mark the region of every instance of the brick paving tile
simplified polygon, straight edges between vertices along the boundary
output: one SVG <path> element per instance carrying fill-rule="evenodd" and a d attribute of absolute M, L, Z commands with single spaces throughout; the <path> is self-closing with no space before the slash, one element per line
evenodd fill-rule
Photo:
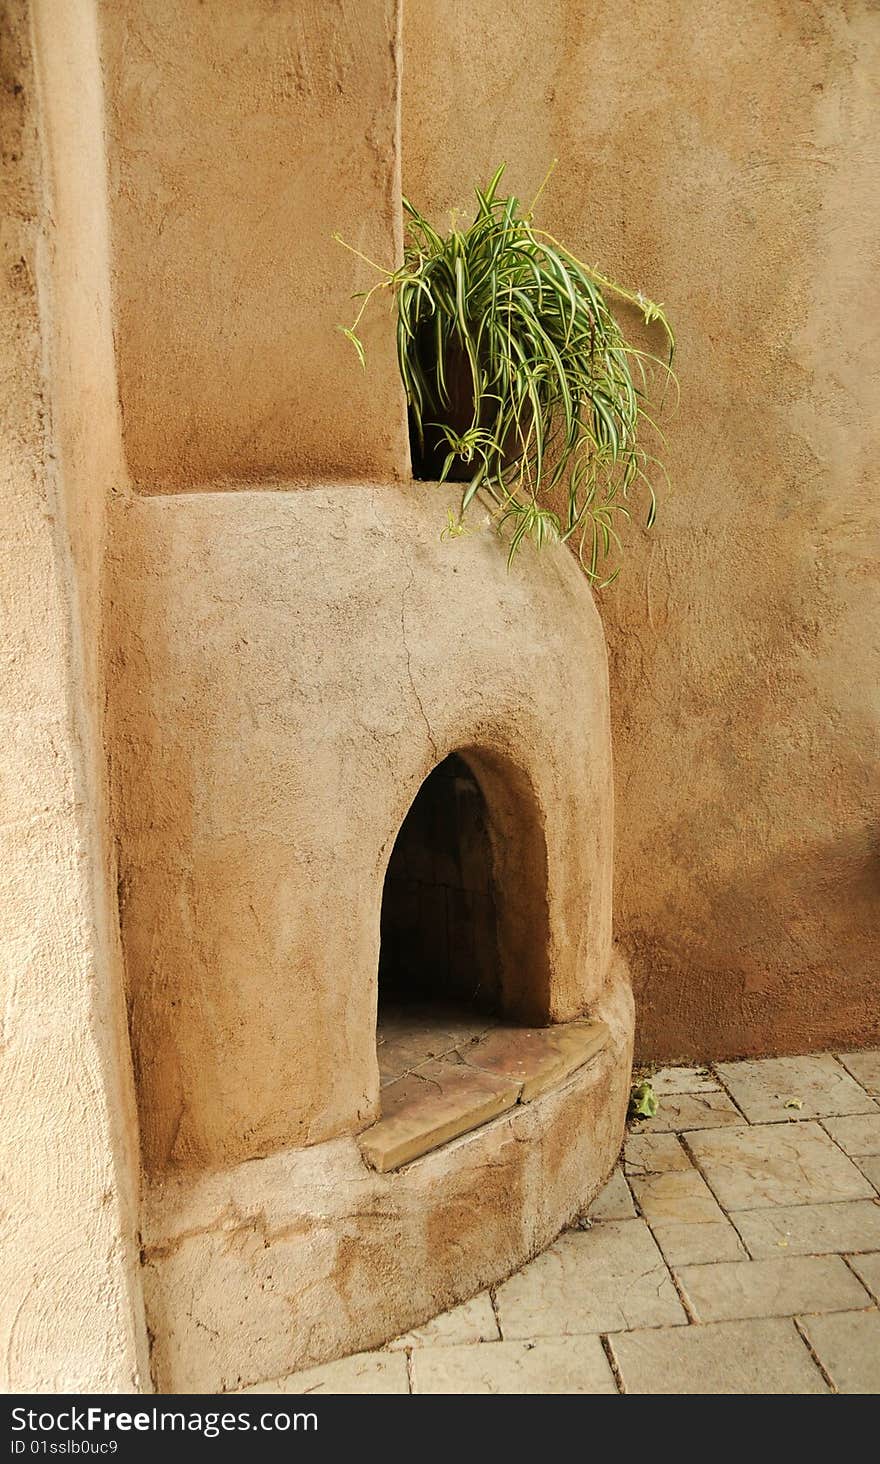
<path fill-rule="evenodd" d="M 619 1166 L 613 1173 L 609 1181 L 591 1205 L 588 1214 L 592 1220 L 620 1220 L 634 1218 L 636 1213 L 631 1194 L 622 1171 Z"/>
<path fill-rule="evenodd" d="M 848 1258 L 851 1266 L 872 1295 L 875 1301 L 880 1302 L 880 1251 L 865 1255 L 855 1255 Z"/>
<path fill-rule="evenodd" d="M 313 1368 L 292 1374 L 280 1379 L 239 1390 L 244 1394 L 409 1394 L 406 1357 L 404 1353 L 392 1353 L 383 1351 L 357 1354 Z"/>
<path fill-rule="evenodd" d="M 692 1133 L 685 1136 L 689 1147 L 720 1203 L 731 1211 L 782 1205 L 820 1203 L 872 1196 L 872 1189 L 864 1176 L 815 1121 L 788 1125 L 774 1124 Z"/>
<path fill-rule="evenodd" d="M 868 1293 L 840 1256 L 810 1256 L 757 1261 L 751 1260 L 684 1267 L 677 1270 L 677 1277 L 697 1320 L 703 1322 L 781 1316 L 861 1308 L 871 1303 Z"/>
<path fill-rule="evenodd" d="M 868 1311 L 834 1313 L 803 1318 L 804 1329 L 821 1363 L 841 1394 L 880 1394 L 880 1311 L 872 1309 Z"/>
<path fill-rule="evenodd" d="M 716 1222 L 684 1223 L 672 1221 L 658 1222 L 653 1225 L 653 1234 L 668 1264 L 672 1266 L 707 1263 L 726 1260 L 734 1261 L 747 1259 L 747 1253 L 733 1225 L 726 1218 Z"/>
<path fill-rule="evenodd" d="M 726 1093 L 719 1091 L 704 1093 L 671 1095 L 660 1102 L 659 1111 L 654 1118 L 639 1121 L 638 1133 L 680 1132 L 693 1129 L 738 1126 L 744 1122 L 742 1116 Z"/>
<path fill-rule="evenodd" d="M 859 1083 L 829 1053 L 816 1056 L 777 1058 L 717 1064 L 716 1071 L 738 1106 L 750 1122 L 794 1121 L 824 1116 L 859 1113 L 871 1110 L 871 1100 Z"/>
<path fill-rule="evenodd" d="M 732 1219 L 752 1257 L 762 1258 L 782 1255 L 815 1254 L 880 1250 L 880 1205 L 870 1200 L 813 1205 L 783 1206 L 770 1209 L 732 1213 Z"/>
<path fill-rule="evenodd" d="M 675 1170 L 687 1170 L 692 1167 L 690 1159 L 675 1133 L 667 1132 L 645 1133 L 634 1131 L 627 1136 L 624 1151 L 624 1168 L 627 1175 L 632 1176 L 669 1172 Z"/>
<path fill-rule="evenodd" d="M 635 1326 L 657 1326 L 687 1322 L 670 1274 L 644 1220 L 637 1219 L 599 1223 L 586 1232 L 566 1232 L 546 1251 L 496 1289 L 496 1306 L 504 1339 L 517 1339 L 620 1330 Z"/>
<path fill-rule="evenodd" d="M 829 1389 L 792 1322 L 784 1318 L 726 1322 L 685 1328 L 626 1332 L 609 1339 L 627 1393 L 654 1394 L 799 1394 L 827 1393 Z"/>
<path fill-rule="evenodd" d="M 618 1389 L 598 1335 L 533 1342 L 511 1341 L 480 1345 L 421 1349 L 413 1355 L 413 1393 L 418 1394 L 616 1394 Z"/>
<path fill-rule="evenodd" d="M 878 1194 L 880 1194 L 880 1156 L 861 1157 L 854 1161 L 862 1173 Z"/>
<path fill-rule="evenodd" d="M 489 1294 L 484 1292 L 464 1303 L 435 1317 L 420 1327 L 395 1339 L 387 1345 L 391 1351 L 410 1347 L 458 1345 L 498 1340 L 500 1334 Z"/>
<path fill-rule="evenodd" d="M 838 1054 L 838 1059 L 851 1075 L 871 1094 L 880 1097 L 880 1049 L 852 1053 Z"/>
<path fill-rule="evenodd" d="M 655 1094 L 661 1098 L 669 1095 L 691 1093 L 700 1093 L 719 1090 L 721 1085 L 718 1079 L 708 1068 L 692 1067 L 666 1067 L 653 1073 L 651 1081 Z"/>
<path fill-rule="evenodd" d="M 858 1158 L 869 1156 L 880 1156 L 880 1107 L 872 1114 L 859 1115 L 824 1119 L 822 1125 L 838 1145 L 851 1157 Z"/>

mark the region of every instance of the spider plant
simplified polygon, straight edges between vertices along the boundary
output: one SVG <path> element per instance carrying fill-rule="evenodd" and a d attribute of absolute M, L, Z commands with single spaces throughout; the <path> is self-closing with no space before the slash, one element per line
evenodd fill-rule
<path fill-rule="evenodd" d="M 358 296 L 362 303 L 352 326 L 341 328 L 365 365 L 365 353 L 357 328 L 374 293 L 390 288 L 397 303 L 397 356 L 409 406 L 414 455 L 421 453 L 433 471 L 422 476 L 465 479 L 459 523 L 479 488 L 489 494 L 499 526 L 509 530 L 509 563 L 528 534 L 540 545 L 547 539 L 570 541 L 590 581 L 609 584 L 619 570 L 603 578 L 606 560 L 620 544 L 617 516 L 629 517 L 629 496 L 639 485 L 647 492 L 647 526 L 653 522 L 657 503 L 650 478 L 657 461 L 645 447 L 645 431 L 658 432 L 649 408 L 649 381 L 655 367 L 672 379 L 673 331 L 661 306 L 599 274 L 534 223 L 534 203 L 523 213 L 515 196 L 498 196 L 503 164 L 485 190 L 476 190 L 477 212 L 469 226 L 441 233 L 408 201 L 403 265 L 390 271 L 354 251 L 382 275 L 375 285 Z M 628 342 L 608 300 L 624 301 L 665 333 L 664 359 Z"/>

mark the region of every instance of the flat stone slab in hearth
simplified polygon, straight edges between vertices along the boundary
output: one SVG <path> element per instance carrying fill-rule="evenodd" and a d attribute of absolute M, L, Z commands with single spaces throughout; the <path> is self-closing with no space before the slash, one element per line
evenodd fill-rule
<path fill-rule="evenodd" d="M 609 1031 L 603 1022 L 585 1022 L 564 1023 L 549 1028 L 529 1029 L 498 1028 L 462 1051 L 463 1060 L 471 1067 L 521 1084 L 520 1101 L 527 1102 L 560 1084 L 605 1047 Z"/>
<path fill-rule="evenodd" d="M 498 1023 L 494 1019 L 452 1007 L 412 1004 L 390 1009 L 386 1004 L 380 1012 L 377 1039 L 377 1051 L 380 1073 L 380 1082 L 383 1087 L 421 1066 L 425 1062 L 439 1059 L 464 1048 L 478 1040 Z"/>
<path fill-rule="evenodd" d="M 520 1092 L 519 1083 L 493 1077 L 452 1059 L 441 1059 L 423 1065 L 416 1071 L 390 1084 L 382 1090 L 383 1117 L 359 1137 L 361 1152 L 369 1164 L 381 1173 L 396 1169 L 487 1122 L 516 1105 Z"/>
<path fill-rule="evenodd" d="M 564 1082 L 604 1048 L 610 1035 L 603 1022 L 578 1021 L 544 1029 L 498 1028 L 439 1059 L 425 1063 L 382 1088 L 382 1118 L 358 1138 L 366 1162 L 381 1173 L 391 1171 L 475 1129 L 522 1102 L 528 1102 Z"/>

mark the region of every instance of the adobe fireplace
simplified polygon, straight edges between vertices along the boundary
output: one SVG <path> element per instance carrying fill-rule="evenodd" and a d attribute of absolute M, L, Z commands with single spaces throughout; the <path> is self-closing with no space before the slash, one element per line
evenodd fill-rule
<path fill-rule="evenodd" d="M 451 546 L 438 538 L 437 513 L 454 491 L 403 483 L 132 499 L 119 509 L 115 542 L 114 804 L 123 868 L 122 920 L 146 1185 L 143 1207 L 144 1280 L 157 1386 L 172 1390 L 229 1388 L 386 1340 L 512 1270 L 582 1208 L 610 1170 L 620 1143 L 629 1079 L 633 1011 L 626 971 L 611 949 L 611 784 L 606 661 L 601 626 L 585 581 L 564 549 L 523 552 L 511 573 L 489 524 Z M 407 1038 L 428 1044 L 380 1074 L 376 1015 L 386 995 L 444 1009 Z M 328 514 L 339 526 L 331 545 L 320 545 Z"/>

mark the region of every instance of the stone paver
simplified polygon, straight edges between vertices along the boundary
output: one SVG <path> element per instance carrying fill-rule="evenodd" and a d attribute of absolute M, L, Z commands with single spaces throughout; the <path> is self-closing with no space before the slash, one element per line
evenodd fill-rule
<path fill-rule="evenodd" d="M 369 1352 L 354 1355 L 317 1367 L 292 1374 L 284 1378 L 239 1390 L 245 1394 L 407 1394 L 409 1390 L 406 1357 L 403 1353 Z"/>
<path fill-rule="evenodd" d="M 678 1279 L 697 1321 L 704 1322 L 779 1316 L 860 1308 L 869 1304 L 870 1297 L 841 1257 L 829 1255 L 820 1257 L 794 1257 L 776 1260 L 728 1262 L 684 1267 L 677 1271 Z"/>
<path fill-rule="evenodd" d="M 876 1301 L 880 1302 L 880 1252 L 871 1254 L 850 1256 L 848 1262 Z"/>
<path fill-rule="evenodd" d="M 867 1156 L 856 1159 L 857 1166 L 876 1191 L 880 1194 L 880 1156 Z"/>
<path fill-rule="evenodd" d="M 851 1075 L 864 1087 L 867 1092 L 880 1097 L 880 1049 L 855 1053 L 838 1054 L 838 1059 Z"/>
<path fill-rule="evenodd" d="M 527 1342 L 511 1341 L 477 1346 L 422 1349 L 413 1355 L 413 1392 L 419 1394 L 617 1394 L 617 1389 L 613 1374 L 598 1336 L 582 1336 L 563 1340 Z"/>
<path fill-rule="evenodd" d="M 762 1319 L 618 1334 L 609 1340 L 627 1393 L 654 1394 L 810 1394 L 830 1391 L 791 1320 Z"/>
<path fill-rule="evenodd" d="M 717 1064 L 716 1069 L 722 1081 L 750 1123 L 781 1121 L 795 1121 L 824 1116 L 859 1113 L 870 1109 L 871 1101 L 863 1089 L 830 1053 L 818 1056 L 784 1058 Z M 786 1106 L 797 1103 L 800 1107 Z"/>
<path fill-rule="evenodd" d="M 391 1350 L 428 1346 L 434 1347 L 497 1341 L 500 1335 L 489 1292 L 484 1292 L 464 1303 L 435 1317 L 423 1325 L 387 1344 Z"/>
<path fill-rule="evenodd" d="M 704 1093 L 671 1095 L 661 1102 L 657 1115 L 651 1119 L 639 1120 L 638 1133 L 680 1132 L 705 1128 L 717 1128 L 743 1125 L 743 1117 L 726 1093 L 720 1091 Z"/>
<path fill-rule="evenodd" d="M 851 1157 L 858 1158 L 869 1156 L 880 1156 L 880 1108 L 871 1114 L 824 1119 L 823 1126 L 836 1143 Z"/>
<path fill-rule="evenodd" d="M 708 1263 L 716 1261 L 745 1259 L 747 1254 L 734 1227 L 727 1219 L 716 1222 L 684 1223 L 673 1221 L 657 1222 L 652 1227 L 654 1236 L 669 1266 Z"/>
<path fill-rule="evenodd" d="M 686 1134 L 686 1141 L 721 1205 L 732 1211 L 783 1205 L 820 1203 L 871 1196 L 871 1186 L 852 1161 L 843 1154 L 817 1122 L 802 1122 L 789 1125 L 771 1124 Z"/>
<path fill-rule="evenodd" d="M 644 1220 L 602 1221 L 587 1232 L 566 1232 L 547 1250 L 496 1290 L 496 1307 L 504 1339 L 617 1331 L 632 1327 L 669 1325 L 688 1321 L 669 1272 Z"/>
<path fill-rule="evenodd" d="M 611 1178 L 591 1206 L 588 1213 L 591 1220 L 621 1220 L 635 1217 L 636 1213 L 631 1193 L 622 1171 L 618 1166 L 613 1173 Z"/>
<path fill-rule="evenodd" d="M 812 1205 L 784 1206 L 762 1210 L 735 1213 L 734 1222 L 750 1255 L 756 1259 L 778 1256 L 782 1253 L 792 1255 L 840 1253 L 880 1249 L 880 1205 L 869 1200 Z"/>
<path fill-rule="evenodd" d="M 721 1085 L 716 1076 L 707 1068 L 683 1067 L 668 1067 L 656 1071 L 650 1079 L 657 1098 L 686 1093 L 701 1093 L 719 1090 Z"/>
<path fill-rule="evenodd" d="M 839 1313 L 804 1318 L 803 1326 L 820 1361 L 841 1394 L 880 1394 L 880 1311 L 873 1309 L 868 1311 Z"/>
<path fill-rule="evenodd" d="M 634 1176 L 688 1169 L 692 1167 L 690 1159 L 675 1133 L 665 1132 L 649 1133 L 633 1132 L 627 1136 L 624 1151 L 624 1168 L 627 1175 Z"/>
<path fill-rule="evenodd" d="M 670 1221 L 688 1224 L 722 1221 L 725 1217 L 710 1189 L 697 1171 L 692 1168 L 686 1171 L 675 1171 L 638 1178 L 633 1177 L 631 1181 L 633 1191 L 642 1213 L 652 1226 L 656 1223 Z"/>
<path fill-rule="evenodd" d="M 640 1208 L 650 1225 L 666 1261 L 672 1266 L 745 1257 L 745 1252 L 735 1230 L 726 1217 L 703 1179 L 694 1168 L 683 1171 L 671 1171 L 642 1178 L 632 1177 L 631 1184 Z"/>

